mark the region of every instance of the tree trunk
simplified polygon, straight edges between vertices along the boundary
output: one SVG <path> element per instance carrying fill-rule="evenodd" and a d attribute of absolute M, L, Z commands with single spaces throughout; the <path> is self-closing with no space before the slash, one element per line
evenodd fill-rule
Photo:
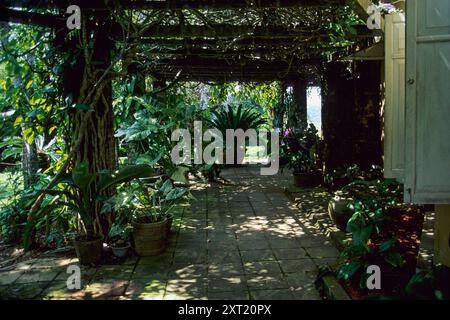
<path fill-rule="evenodd" d="M 61 49 L 72 54 L 72 59 L 65 64 L 62 79 L 63 92 L 66 97 L 71 97 L 72 102 L 79 104 L 81 108 L 72 109 L 69 117 L 71 121 L 73 161 L 75 165 L 85 161 L 89 162 L 89 168 L 91 173 L 107 169 L 117 169 L 116 141 L 114 135 L 114 117 L 112 105 L 112 87 L 110 71 L 112 43 L 109 37 L 110 31 L 110 23 L 106 17 L 99 17 L 98 23 L 95 28 L 87 29 L 93 40 L 92 52 L 87 54 L 85 50 L 77 48 L 78 38 L 71 39 L 64 36 L 62 42 L 64 46 Z M 96 222 L 94 228 L 95 233 L 106 236 L 112 221 L 112 214 L 100 214 L 100 203 L 92 214 Z M 115 190 L 111 189 L 105 195 L 112 195 Z M 87 112 L 85 108 L 91 109 Z M 86 61 L 87 57 L 91 61 Z"/>

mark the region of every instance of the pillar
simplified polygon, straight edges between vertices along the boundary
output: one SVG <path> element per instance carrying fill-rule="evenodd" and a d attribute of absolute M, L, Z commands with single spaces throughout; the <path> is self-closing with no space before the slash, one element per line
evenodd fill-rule
<path fill-rule="evenodd" d="M 440 204 L 435 206 L 436 217 L 435 224 L 435 229 L 434 252 L 434 264 L 440 263 L 450 268 L 450 204 Z"/>
<path fill-rule="evenodd" d="M 302 79 L 296 79 L 293 83 L 293 90 L 292 94 L 293 102 L 292 107 L 289 115 L 290 121 L 290 127 L 293 127 L 296 131 L 301 132 L 307 128 L 307 81 Z"/>
<path fill-rule="evenodd" d="M 354 91 L 352 74 L 344 63 L 335 62 L 327 65 L 324 76 L 322 86 L 322 127 L 324 143 L 323 147 L 324 173 L 331 172 L 338 167 L 347 164 L 351 163 L 353 144 L 352 125 L 354 122 Z"/>

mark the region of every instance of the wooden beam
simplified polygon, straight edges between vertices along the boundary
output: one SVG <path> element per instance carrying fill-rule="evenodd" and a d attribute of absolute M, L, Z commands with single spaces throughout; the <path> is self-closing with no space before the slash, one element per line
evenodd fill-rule
<path fill-rule="evenodd" d="M 312 26 L 306 26 L 302 28 L 290 29 L 278 26 L 249 26 L 237 25 L 221 24 L 210 27 L 202 25 L 162 25 L 156 26 L 150 29 L 143 34 L 143 38 L 203 38 L 201 37 L 220 39 L 243 37 L 250 38 L 258 38 L 275 39 L 321 37 L 322 38 L 328 38 L 328 30 L 322 27 Z M 365 26 L 356 26 L 357 34 L 353 37 L 373 37 L 379 34 L 377 32 L 369 29 Z M 349 34 L 349 38 L 354 36 Z"/>
<path fill-rule="evenodd" d="M 65 25 L 65 20 L 63 16 L 59 16 L 50 14 L 46 14 L 30 12 L 19 10 L 15 10 L 0 6 L 0 21 L 5 22 L 35 25 L 52 28 L 58 28 Z"/>
<path fill-rule="evenodd" d="M 304 7 L 315 7 L 343 5 L 348 1 L 344 0 L 241 0 L 237 1 L 223 0 L 168 0 L 164 1 L 140 0 L 111 0 L 106 6 L 104 0 L 0 0 L 0 4 L 9 7 L 23 8 L 27 9 L 48 8 L 65 10 L 70 5 L 78 5 L 84 10 L 104 10 L 110 8 L 137 9 L 141 10 L 146 9 L 171 10 L 188 9 L 234 9 L 257 8 L 281 8 Z"/>

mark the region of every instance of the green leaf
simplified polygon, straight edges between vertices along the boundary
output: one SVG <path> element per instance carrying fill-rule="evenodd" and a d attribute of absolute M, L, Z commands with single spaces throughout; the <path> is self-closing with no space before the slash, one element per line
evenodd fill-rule
<path fill-rule="evenodd" d="M 397 240 L 395 238 L 391 238 L 386 240 L 379 246 L 380 252 L 384 252 L 388 250 L 394 246 Z"/>
<path fill-rule="evenodd" d="M 14 156 L 21 155 L 23 151 L 22 148 L 18 148 L 14 147 L 9 149 L 8 149 L 2 152 L 2 158 L 5 159 L 9 157 Z"/>
<path fill-rule="evenodd" d="M 22 116 L 18 116 L 15 120 L 14 123 L 14 127 L 16 127 L 20 126 L 21 122 L 22 124 L 23 118 Z"/>
<path fill-rule="evenodd" d="M 184 183 L 186 183 L 188 182 L 185 175 L 189 170 L 189 168 L 184 166 L 179 166 L 177 167 L 176 167 L 174 172 L 172 173 L 171 178 L 172 180 Z"/>
<path fill-rule="evenodd" d="M 373 230 L 373 226 L 371 225 L 369 225 L 364 227 L 359 229 L 360 230 L 355 230 L 352 234 L 352 236 L 354 244 L 363 246 L 367 247 L 367 243 L 371 235 Z"/>
<path fill-rule="evenodd" d="M 154 174 L 154 170 L 151 166 L 145 165 L 134 165 L 122 168 L 114 172 L 104 171 L 99 173 L 100 178 L 97 187 L 97 194 L 112 186 L 122 183 L 128 182 L 134 179 L 143 178 L 149 177 Z"/>
<path fill-rule="evenodd" d="M 73 168 L 72 175 L 72 177 L 73 181 L 78 188 L 86 195 L 89 191 L 89 187 L 94 177 L 89 171 L 89 164 L 87 161 L 83 161 Z"/>
<path fill-rule="evenodd" d="M 357 260 L 355 261 L 348 262 L 339 268 L 337 277 L 340 279 L 349 280 L 363 265 L 362 261 Z"/>
<path fill-rule="evenodd" d="M 28 81 L 28 82 L 25 88 L 27 90 L 30 88 L 33 83 L 33 80 L 32 80 Z"/>
<path fill-rule="evenodd" d="M 391 253 L 385 257 L 385 261 L 387 262 L 394 267 L 401 267 L 403 264 L 403 258 L 400 253 Z"/>

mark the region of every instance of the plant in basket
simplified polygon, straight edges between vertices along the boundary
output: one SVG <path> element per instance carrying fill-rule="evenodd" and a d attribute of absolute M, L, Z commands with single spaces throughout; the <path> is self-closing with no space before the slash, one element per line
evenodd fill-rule
<path fill-rule="evenodd" d="M 165 240 L 169 234 L 173 218 L 172 211 L 179 202 L 189 197 L 189 193 L 188 189 L 174 186 L 171 180 L 167 180 L 159 179 L 152 188 L 140 182 L 133 191 L 134 197 L 132 202 L 134 207 L 132 214 L 133 237 L 136 252 L 142 256 L 156 255 L 162 252 L 165 248 Z"/>

